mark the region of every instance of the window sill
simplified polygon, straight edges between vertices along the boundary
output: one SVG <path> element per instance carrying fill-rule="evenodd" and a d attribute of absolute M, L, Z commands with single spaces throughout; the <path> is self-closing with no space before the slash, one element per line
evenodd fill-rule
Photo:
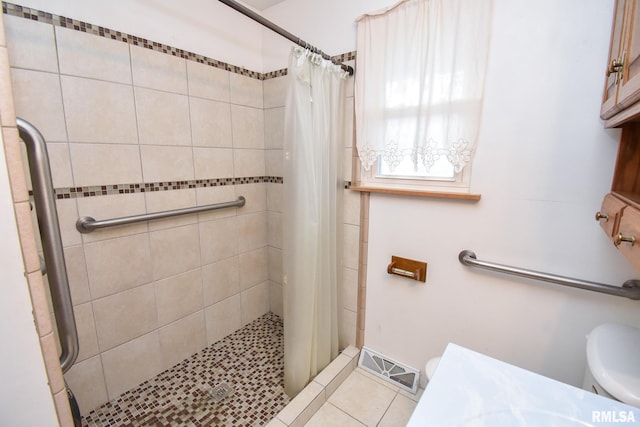
<path fill-rule="evenodd" d="M 379 193 L 408 196 L 432 198 L 440 198 L 464 200 L 475 201 L 479 201 L 482 195 L 478 194 L 439 191 L 415 190 L 384 187 L 368 186 L 352 185 L 348 189 L 355 191 L 375 193 Z"/>

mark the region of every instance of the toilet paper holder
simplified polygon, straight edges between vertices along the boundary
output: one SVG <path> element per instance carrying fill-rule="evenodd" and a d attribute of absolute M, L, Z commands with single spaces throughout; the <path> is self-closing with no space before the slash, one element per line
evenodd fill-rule
<path fill-rule="evenodd" d="M 387 270 L 388 274 L 392 274 L 422 282 L 426 282 L 426 277 L 427 263 L 396 256 L 392 256 L 391 263 L 388 265 Z"/>

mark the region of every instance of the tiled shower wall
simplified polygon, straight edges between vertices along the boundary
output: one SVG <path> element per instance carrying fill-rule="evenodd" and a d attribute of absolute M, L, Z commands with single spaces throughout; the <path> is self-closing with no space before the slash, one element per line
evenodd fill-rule
<path fill-rule="evenodd" d="M 83 414 L 218 340 L 269 311 L 282 315 L 281 255 L 282 146 L 285 77 L 265 79 L 252 73 L 245 75 L 99 36 L 4 14 L 16 113 L 40 129 L 48 143 L 66 258 L 80 340 L 80 356 L 65 377 L 78 398 Z M 342 288 L 341 347 L 355 344 L 359 219 L 359 196 L 345 189 L 345 267 Z M 233 200 L 242 194 L 247 200 L 246 206 L 81 234 L 73 226 L 80 215 L 103 219 Z M 351 158 L 352 125 L 346 128 L 345 156 Z M 353 86 L 350 78 L 346 111 L 353 111 Z M 349 161 L 344 177 L 351 177 Z"/>

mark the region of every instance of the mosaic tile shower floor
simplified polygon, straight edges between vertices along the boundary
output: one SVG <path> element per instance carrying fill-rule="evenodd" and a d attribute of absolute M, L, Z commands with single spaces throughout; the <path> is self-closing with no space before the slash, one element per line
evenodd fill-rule
<path fill-rule="evenodd" d="M 283 360 L 283 326 L 281 318 L 271 312 L 239 330 L 135 388 L 124 393 L 119 397 L 92 411 L 83 418 L 82 426 L 263 426 L 290 402 L 284 391 Z M 216 404 L 211 392 L 213 387 L 225 383 L 234 390 Z"/>

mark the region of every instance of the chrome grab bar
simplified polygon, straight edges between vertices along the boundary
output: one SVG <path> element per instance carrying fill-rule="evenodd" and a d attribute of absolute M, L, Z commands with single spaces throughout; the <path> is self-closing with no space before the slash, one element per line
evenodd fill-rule
<path fill-rule="evenodd" d="M 464 265 L 532 279 L 544 281 L 571 287 L 583 289 L 611 295 L 624 297 L 635 300 L 640 299 L 640 280 L 632 279 L 625 281 L 621 287 L 594 282 L 531 270 L 484 261 L 478 260 L 475 253 L 469 250 L 462 250 L 458 257 L 459 261 Z"/>
<path fill-rule="evenodd" d="M 56 207 L 55 196 L 51 175 L 51 170 L 45 140 L 39 131 L 31 123 L 17 117 L 17 124 L 20 136 L 26 146 L 36 212 L 39 226 L 46 269 L 61 349 L 60 362 L 63 373 L 69 370 L 77 358 L 79 349 L 78 338 L 64 255 L 63 247 Z"/>
<path fill-rule="evenodd" d="M 95 230 L 108 227 L 120 226 L 145 221 L 201 212 L 231 207 L 241 207 L 245 205 L 246 200 L 243 196 L 239 196 L 235 201 L 212 204 L 194 207 L 170 210 L 159 212 L 129 216 L 111 219 L 99 220 L 87 216 L 79 218 L 76 222 L 76 229 L 82 233 L 89 233 Z"/>

